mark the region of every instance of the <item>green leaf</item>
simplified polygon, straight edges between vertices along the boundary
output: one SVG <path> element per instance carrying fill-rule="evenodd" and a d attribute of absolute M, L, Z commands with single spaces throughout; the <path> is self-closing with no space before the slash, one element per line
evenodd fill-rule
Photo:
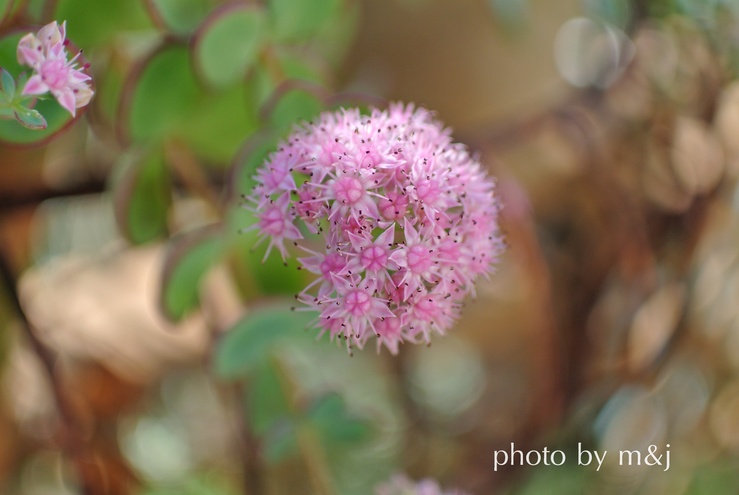
<path fill-rule="evenodd" d="M 14 115 L 17 121 L 26 128 L 35 131 L 47 129 L 47 123 L 43 116 L 35 109 L 30 109 L 20 106 L 14 108 Z"/>
<path fill-rule="evenodd" d="M 16 7 L 20 5 L 20 2 L 16 0 L 0 0 L 0 25 L 3 25 L 8 18 L 16 11 Z"/>
<path fill-rule="evenodd" d="M 197 307 L 199 303 L 199 285 L 203 276 L 220 258 L 222 246 L 222 228 L 218 225 L 211 225 L 182 235 L 173 240 L 166 258 L 162 275 L 160 298 L 160 306 L 164 315 L 175 322 Z"/>
<path fill-rule="evenodd" d="M 155 23 L 167 28 L 178 34 L 188 34 L 194 31 L 200 23 L 217 4 L 216 0 L 145 0 L 148 9 Z"/>
<path fill-rule="evenodd" d="M 0 81 L 1 85 L 0 87 L 2 92 L 5 93 L 6 97 L 5 101 L 12 101 L 15 96 L 16 87 L 14 79 L 12 75 L 7 71 L 4 68 L 0 67 Z"/>
<path fill-rule="evenodd" d="M 303 0 L 299 1 L 289 0 L 269 0 L 268 6 L 270 14 L 270 20 L 275 38 L 284 41 L 300 41 L 309 38 L 323 28 L 329 19 L 339 11 L 342 4 L 342 0 Z"/>
<path fill-rule="evenodd" d="M 285 91 L 280 93 L 278 100 L 268 109 L 269 117 L 269 122 L 277 129 L 284 131 L 289 129 L 298 122 L 303 121 L 308 121 L 319 114 L 324 107 L 324 104 L 320 97 L 310 90 L 299 87 Z"/>
<path fill-rule="evenodd" d="M 109 42 L 116 35 L 125 31 L 131 32 L 150 27 L 151 22 L 144 8 L 143 2 L 128 0 L 109 0 L 93 2 L 86 0 L 59 0 L 56 7 L 52 18 L 67 21 L 67 31 L 75 44 L 86 49 L 92 50 L 95 46 Z"/>
<path fill-rule="evenodd" d="M 361 441 L 367 438 L 371 432 L 371 428 L 368 422 L 351 415 L 347 409 L 344 399 L 337 393 L 330 393 L 317 399 L 308 411 L 306 416 L 317 429 L 326 443 L 352 443 Z"/>
<path fill-rule="evenodd" d="M 256 435 L 263 436 L 278 422 L 284 422 L 291 417 L 290 407 L 274 364 L 268 361 L 264 361 L 254 368 L 246 392 L 248 419 Z M 284 429 L 282 426 L 277 429 Z"/>
<path fill-rule="evenodd" d="M 228 164 L 246 138 L 258 128 L 259 122 L 252 93 L 242 84 L 227 90 L 210 93 L 200 104 L 194 113 L 194 117 L 189 119 L 180 126 L 177 132 L 198 154 L 207 160 L 224 164 Z"/>
<path fill-rule="evenodd" d="M 264 363 L 274 348 L 285 339 L 295 336 L 303 335 L 303 331 L 314 316 L 313 313 L 295 312 L 285 305 L 256 309 L 250 312 L 237 322 L 223 337 L 216 348 L 215 361 L 215 371 L 218 376 L 228 379 L 246 377 L 258 366 Z"/>
<path fill-rule="evenodd" d="M 186 47 L 174 45 L 168 45 L 155 52 L 132 72 L 132 76 L 126 81 L 121 100 L 119 115 L 123 129 L 135 140 L 143 142 L 151 141 L 174 132 L 176 128 L 188 120 L 202 94 L 191 70 L 188 51 Z"/>
<path fill-rule="evenodd" d="M 584 0 L 585 10 L 595 19 L 620 28 L 625 28 L 629 21 L 631 16 L 631 9 L 629 0 Z"/>
<path fill-rule="evenodd" d="M 528 7 L 528 0 L 488 0 L 489 6 L 496 17 L 503 25 L 507 29 L 517 28 L 521 26 L 525 23 Z"/>
<path fill-rule="evenodd" d="M 161 149 L 152 149 L 128 162 L 122 177 L 115 186 L 114 194 L 115 214 L 119 228 L 125 237 L 133 243 L 140 244 L 165 237 L 168 233 L 167 216 L 171 200 L 171 179 L 169 170 L 165 163 Z"/>
<path fill-rule="evenodd" d="M 265 18 L 264 12 L 256 7 L 238 4 L 226 9 L 218 10 L 206 20 L 196 34 L 193 53 L 196 66 L 205 81 L 217 88 L 229 86 L 243 80 L 255 61 L 263 41 Z"/>

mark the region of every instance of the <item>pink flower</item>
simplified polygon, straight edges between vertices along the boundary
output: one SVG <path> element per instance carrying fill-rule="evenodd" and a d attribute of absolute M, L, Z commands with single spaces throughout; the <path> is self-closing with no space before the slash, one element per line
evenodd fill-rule
<path fill-rule="evenodd" d="M 315 123 L 298 126 L 258 171 L 255 178 L 257 183 L 247 200 L 258 221 L 249 228 L 258 229 L 260 240 L 269 239 L 266 257 L 274 247 L 285 261 L 290 255 L 290 243 L 309 254 L 297 259 L 301 267 L 317 275 L 317 279 L 297 296 L 304 309 L 318 311 L 317 326 L 334 338 L 343 338 L 350 352 L 353 347 L 362 348 L 368 340 L 375 337 L 378 350 L 383 344 L 395 355 L 401 342 L 428 343 L 433 334 L 444 334 L 457 320 L 463 299 L 474 292 L 474 284 L 479 275 L 487 276 L 504 248 L 498 225 L 499 202 L 495 193 L 495 183 L 462 144 L 453 143 L 448 131 L 425 109 L 395 103 L 386 111 L 374 110 L 367 116 L 354 109 L 322 114 Z"/>
<path fill-rule="evenodd" d="M 77 69 L 75 61 L 80 53 L 70 60 L 67 59 L 65 31 L 66 27 L 65 21 L 60 27 L 55 21 L 40 29 L 36 35 L 29 33 L 20 40 L 17 49 L 17 57 L 20 64 L 33 68 L 34 72 L 27 82 L 23 90 L 22 95 L 40 95 L 50 92 L 56 98 L 60 105 L 74 116 L 77 109 L 88 104 L 93 95 L 93 91 L 88 84 L 92 77 Z"/>
<path fill-rule="evenodd" d="M 435 480 L 425 479 L 418 482 L 414 482 L 404 475 L 395 475 L 387 482 L 376 487 L 375 495 L 466 495 L 466 493 L 455 489 L 448 491 L 444 491 Z"/>

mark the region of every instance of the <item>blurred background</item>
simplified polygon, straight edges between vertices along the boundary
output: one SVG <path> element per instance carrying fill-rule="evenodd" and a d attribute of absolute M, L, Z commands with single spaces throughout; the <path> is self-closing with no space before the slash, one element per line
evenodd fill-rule
<path fill-rule="evenodd" d="M 0 66 L 13 69 L 19 36 L 55 19 L 67 21 L 67 35 L 90 62 L 97 94 L 89 108 L 73 121 L 59 113 L 40 133 L 0 120 L 0 241 L 3 282 L 0 292 L 0 492 L 11 494 L 371 494 L 375 485 L 399 471 L 478 494 L 739 494 L 739 92 L 739 0 L 275 0 L 232 2 L 206 0 L 0 0 Z M 253 250 L 255 235 L 238 231 L 254 222 L 238 198 L 249 191 L 254 170 L 294 122 L 340 106 L 382 106 L 397 99 L 432 108 L 498 179 L 508 248 L 490 281 L 481 283 L 454 330 L 428 347 L 403 346 L 397 358 L 370 348 L 351 357 L 325 339 L 317 342 L 289 310 L 289 299 L 310 280 L 274 255 L 261 265 L 265 247 Z M 494 450 L 512 448 L 561 450 L 568 456 L 564 466 L 493 466 Z M 617 452 L 670 445 L 671 467 L 619 466 Z M 577 465 L 577 447 L 610 452 L 601 469 Z"/>

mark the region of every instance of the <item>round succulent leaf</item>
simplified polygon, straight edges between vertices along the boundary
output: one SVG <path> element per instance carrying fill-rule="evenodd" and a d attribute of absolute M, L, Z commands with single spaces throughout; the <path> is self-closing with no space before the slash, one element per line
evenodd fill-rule
<path fill-rule="evenodd" d="M 199 288 L 201 279 L 210 268 L 219 260 L 222 252 L 222 229 L 220 225 L 211 225 L 187 233 L 173 239 L 166 257 L 161 279 L 160 308 L 163 314 L 171 320 L 178 321 L 199 305 Z"/>
<path fill-rule="evenodd" d="M 311 82 L 300 80 L 288 80 L 279 86 L 263 107 L 261 111 L 263 118 L 269 122 L 274 128 L 280 131 L 287 131 L 298 121 L 309 121 L 320 113 L 324 108 L 327 94 L 322 87 Z"/>
<path fill-rule="evenodd" d="M 47 126 L 46 120 L 44 118 L 37 110 L 22 107 L 14 110 L 14 118 L 24 127 L 35 131 L 40 130 L 44 130 Z"/>
<path fill-rule="evenodd" d="M 75 119 L 50 95 L 45 99 L 39 99 L 32 108 L 42 115 L 47 125 L 43 130 L 39 130 L 25 127 L 15 120 L 0 119 L 0 142 L 8 144 L 26 145 L 43 144 L 55 135 L 68 127 Z M 27 31 L 17 31 L 0 38 L 0 66 L 16 77 L 23 72 L 27 73 L 30 69 L 22 66 L 18 63 L 16 54 L 18 42 Z M 78 119 L 82 112 L 77 112 Z"/>
<path fill-rule="evenodd" d="M 193 32 L 217 4 L 217 0 L 144 0 L 147 8 L 154 23 L 175 33 L 185 35 Z"/>
<path fill-rule="evenodd" d="M 187 47 L 170 44 L 161 47 L 143 61 L 133 70 L 124 84 L 118 112 L 119 124 L 119 133 L 140 142 L 148 142 L 172 133 L 185 122 L 189 122 L 188 118 L 193 112 L 197 103 L 202 97 L 202 92 L 192 72 Z"/>
<path fill-rule="evenodd" d="M 268 5 L 270 16 L 270 22 L 274 37 L 279 40 L 286 41 L 298 41 L 305 40 L 321 30 L 327 23 L 342 7 L 342 0 L 303 0 L 299 1 L 289 0 L 269 0 Z"/>
<path fill-rule="evenodd" d="M 259 436 L 264 435 L 279 422 L 283 422 L 291 418 L 290 405 L 284 391 L 277 371 L 274 362 L 266 360 L 252 370 L 248 386 L 245 390 L 245 411 L 247 415 L 246 419 L 250 424 L 255 434 Z"/>
<path fill-rule="evenodd" d="M 73 39 L 82 46 L 92 49 L 111 40 L 115 35 L 123 31 L 131 32 L 151 27 L 152 24 L 141 1 L 123 0 L 109 0 L 93 2 L 86 0 L 58 0 L 54 13 L 53 18 L 67 21 L 68 32 L 73 33 Z"/>
<path fill-rule="evenodd" d="M 253 92 L 243 85 L 239 85 L 226 90 L 206 94 L 196 109 L 193 118 L 183 121 L 179 127 L 178 134 L 187 141 L 194 151 L 200 156 L 211 162 L 227 165 L 242 144 L 245 138 L 250 135 L 258 128 L 259 124 Z"/>
<path fill-rule="evenodd" d="M 315 315 L 293 311 L 286 304 L 279 304 L 250 311 L 228 330 L 220 341 L 216 349 L 215 362 L 215 371 L 218 376 L 228 379 L 233 379 L 246 377 L 257 367 L 264 364 L 277 345 L 285 339 L 304 335 L 303 331 Z"/>
<path fill-rule="evenodd" d="M 121 177 L 114 186 L 114 195 L 115 217 L 121 232 L 131 243 L 140 244 L 167 237 L 168 229 L 167 217 L 171 200 L 171 178 L 169 170 L 165 162 L 161 149 L 153 149 L 127 160 L 124 164 L 124 170 Z"/>
<path fill-rule="evenodd" d="M 346 403 L 340 394 L 333 392 L 322 396 L 316 399 L 306 413 L 307 418 L 317 429 L 326 443 L 349 443 L 358 442 L 368 438 L 371 432 L 371 426 L 366 420 L 356 417 L 347 410 Z"/>
<path fill-rule="evenodd" d="M 195 66 L 202 78 L 213 87 L 222 88 L 236 83 L 244 79 L 247 73 L 254 63 L 264 40 L 266 17 L 262 9 L 249 5 L 235 4 L 215 11 L 205 20 L 196 34 L 193 49 Z"/>

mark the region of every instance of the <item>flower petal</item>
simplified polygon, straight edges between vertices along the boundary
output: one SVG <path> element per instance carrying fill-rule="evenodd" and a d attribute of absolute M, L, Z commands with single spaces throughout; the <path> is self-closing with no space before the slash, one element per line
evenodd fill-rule
<path fill-rule="evenodd" d="M 54 21 L 41 28 L 38 32 L 38 37 L 47 49 L 52 46 L 64 42 L 63 31 L 59 29 L 57 22 Z"/>
<path fill-rule="evenodd" d="M 36 67 L 43 62 L 45 58 L 42 49 L 42 44 L 39 39 L 35 37 L 32 33 L 26 35 L 19 41 L 17 49 L 17 59 L 20 64 L 32 67 Z"/>
<path fill-rule="evenodd" d="M 22 94 L 25 95 L 39 95 L 47 93 L 49 91 L 49 87 L 45 84 L 39 75 L 35 74 L 29 79 L 23 89 Z"/>
<path fill-rule="evenodd" d="M 57 100 L 61 106 L 67 110 L 74 118 L 75 114 L 76 105 L 75 94 L 71 88 L 66 87 L 60 90 L 53 90 L 52 92 Z"/>

